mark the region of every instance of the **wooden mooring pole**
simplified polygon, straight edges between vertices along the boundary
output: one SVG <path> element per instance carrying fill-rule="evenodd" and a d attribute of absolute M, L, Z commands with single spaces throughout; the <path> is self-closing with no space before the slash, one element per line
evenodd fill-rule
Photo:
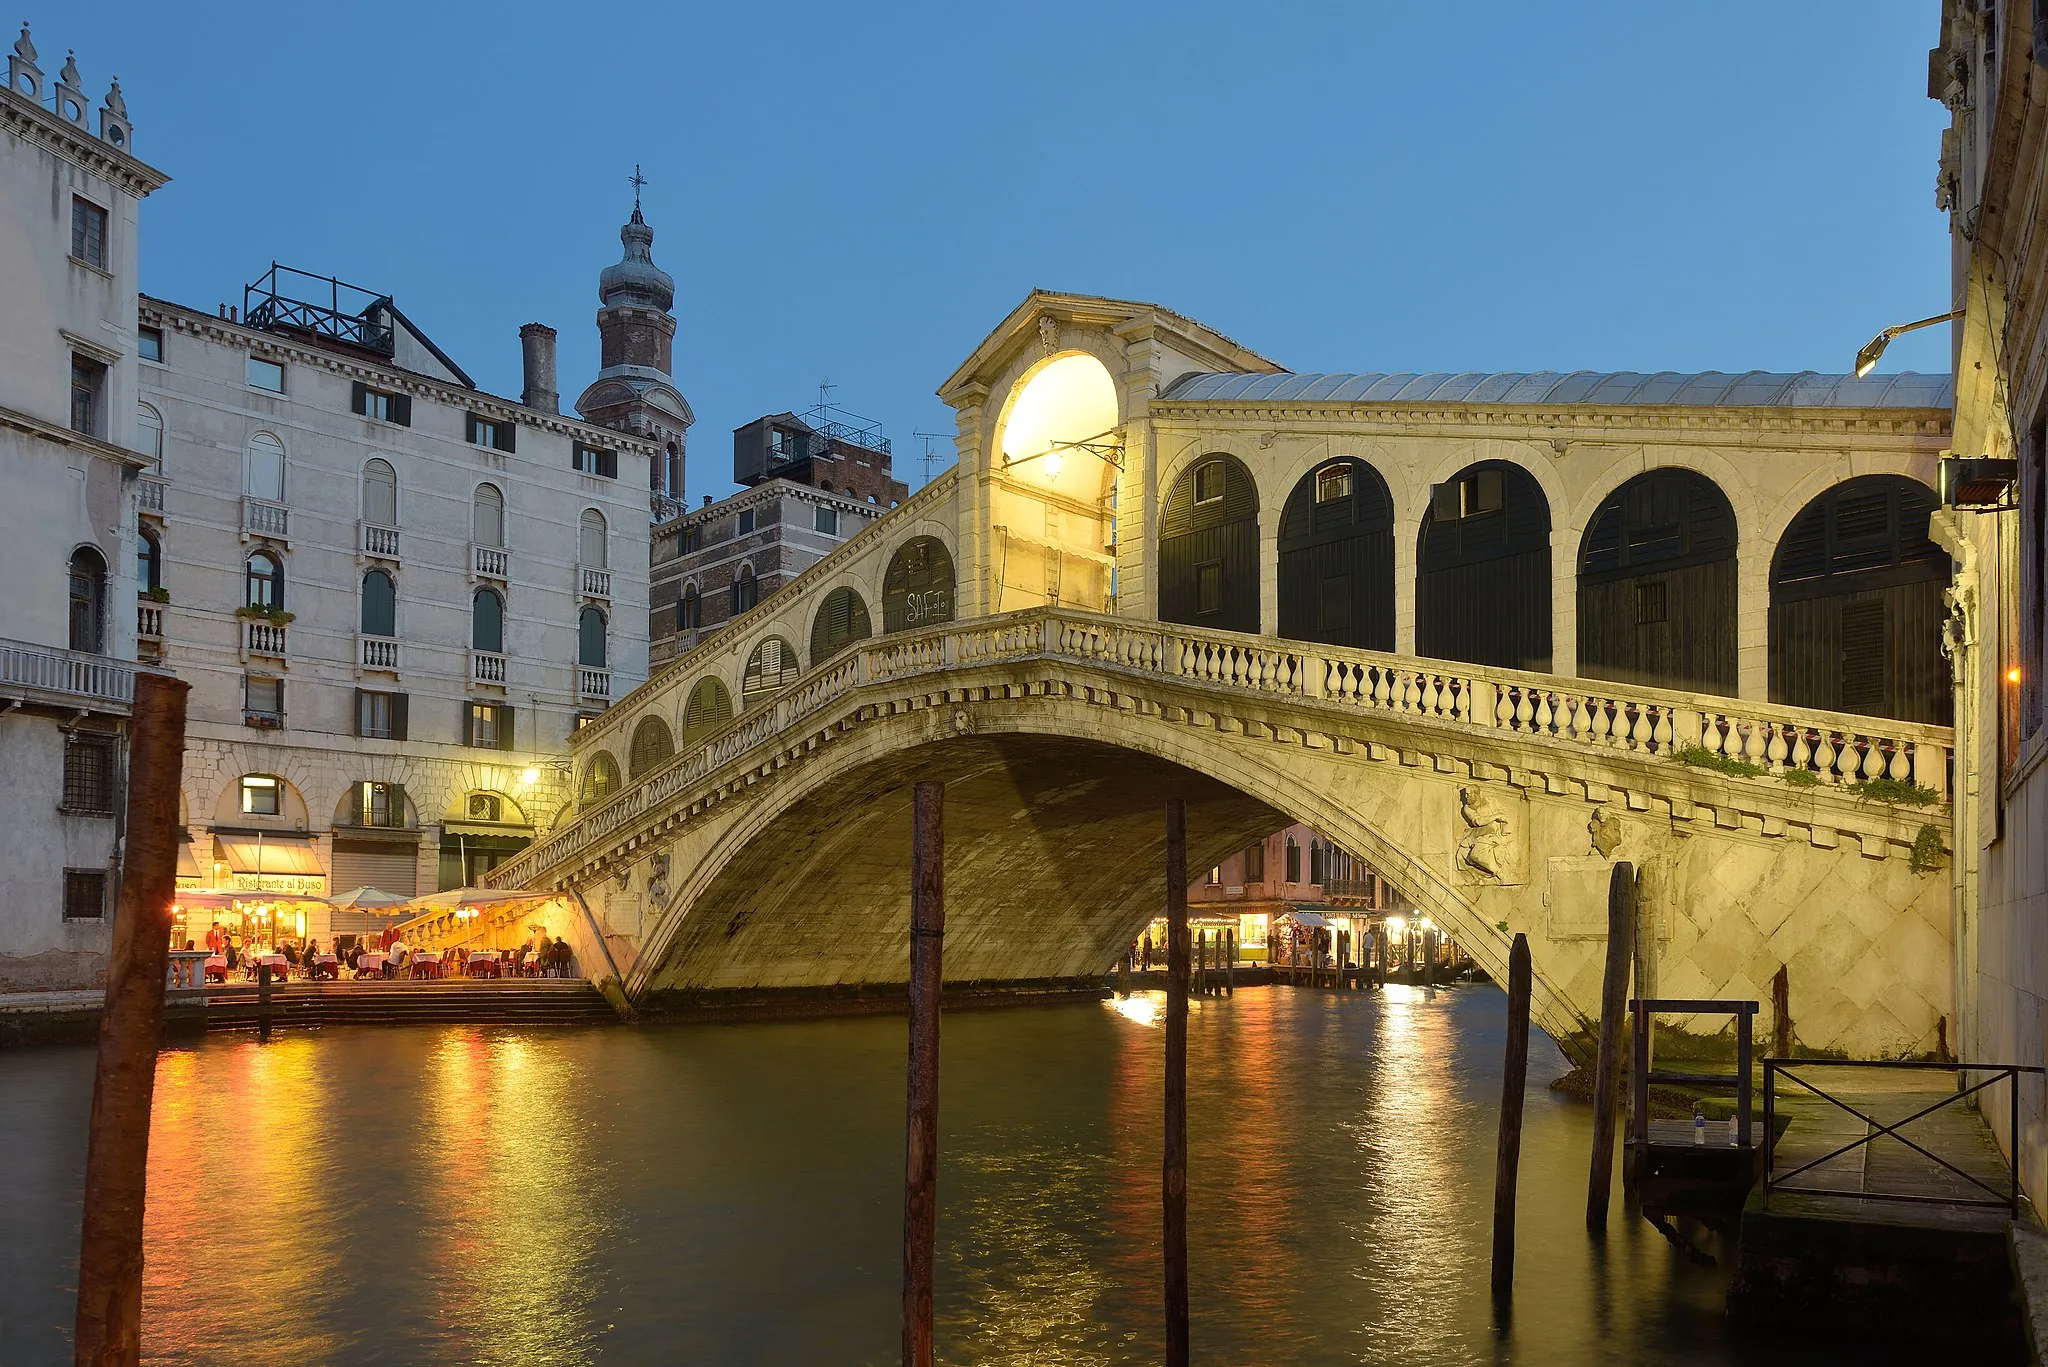
<path fill-rule="evenodd" d="M 88 1139 L 73 1358 L 78 1367 L 128 1367 L 139 1362 L 147 1160 L 155 1072 L 163 1029 L 171 915 L 175 886 L 181 763 L 186 725 L 188 682 L 145 672 L 137 675 L 130 725 L 126 844 L 111 940 Z"/>
<path fill-rule="evenodd" d="M 1187 872 L 1185 801 L 1177 798 L 1167 800 L 1165 864 L 1168 958 L 1167 1008 L 1165 1030 L 1164 1127 L 1162 1188 L 1166 1367 L 1187 1367 L 1189 1360 L 1189 1295 L 1187 1249 L 1187 1164 L 1186 1099 L 1187 1019 L 1190 950 L 1186 903 Z"/>
<path fill-rule="evenodd" d="M 1508 1006 L 1506 1045 L 1498 1137 L 1491 1280 L 1494 1303 L 1503 1312 L 1511 1301 L 1515 1252 L 1516 1197 L 1526 1075 L 1532 969 L 1526 935 L 1516 933 L 1509 957 Z"/>
<path fill-rule="evenodd" d="M 1633 952 L 1636 891 L 1634 866 L 1628 861 L 1617 861 L 1610 875 L 1608 933 L 1594 1090 L 1594 1134 L 1587 1202 L 1587 1223 L 1589 1230 L 1605 1233 L 1612 1184 L 1617 1105 L 1619 1098 L 1624 1021 L 1627 1007 L 1630 964 Z"/>
<path fill-rule="evenodd" d="M 1235 930 L 1225 930 L 1225 939 L 1224 991 L 1227 996 L 1234 996 L 1234 975 L 1238 955 L 1237 934 Z"/>
<path fill-rule="evenodd" d="M 1772 979 L 1772 1027 L 1773 1031 L 1772 1052 L 1775 1057 L 1790 1058 L 1793 1046 L 1793 1024 L 1789 1009 L 1789 979 L 1787 966 L 1782 964 Z"/>
<path fill-rule="evenodd" d="M 1117 993 L 1120 998 L 1129 998 L 1131 990 L 1132 951 L 1127 950 L 1118 961 L 1117 976 Z"/>
<path fill-rule="evenodd" d="M 944 914 L 943 885 L 943 783 L 928 780 L 913 785 L 912 876 L 902 1322 L 903 1367 L 931 1367 L 933 1360 L 933 1303 L 936 1209 L 937 1111 Z"/>

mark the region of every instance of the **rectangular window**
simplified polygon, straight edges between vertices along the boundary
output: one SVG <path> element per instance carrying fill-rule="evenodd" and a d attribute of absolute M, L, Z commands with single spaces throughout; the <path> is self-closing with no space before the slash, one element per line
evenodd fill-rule
<path fill-rule="evenodd" d="M 756 514 L 754 509 L 748 509 L 740 512 L 737 517 L 737 530 L 736 535 L 743 536 L 750 534 L 756 529 Z"/>
<path fill-rule="evenodd" d="M 284 681 L 278 678 L 254 676 L 245 676 L 245 719 L 260 724 L 281 725 L 283 718 Z"/>
<path fill-rule="evenodd" d="M 1340 464 L 1327 467 L 1317 473 L 1316 488 L 1316 503 L 1321 504 L 1341 501 L 1351 496 L 1351 470 L 1349 466 Z"/>
<path fill-rule="evenodd" d="M 1196 612 L 1198 616 L 1220 613 L 1222 609 L 1223 579 L 1223 569 L 1220 561 L 1213 561 L 1195 566 L 1196 588 Z"/>
<path fill-rule="evenodd" d="M 279 780 L 269 776 L 249 775 L 240 780 L 240 811 L 247 815 L 279 815 L 281 810 Z"/>
<path fill-rule="evenodd" d="M 65 747 L 62 807 L 68 811 L 97 815 L 112 815 L 114 810 L 115 776 L 115 746 L 109 737 L 79 735 L 70 739 Z"/>
<path fill-rule="evenodd" d="M 472 444 L 510 453 L 515 450 L 515 424 L 487 419 L 471 412 L 467 416 L 466 430 L 467 440 Z"/>
<path fill-rule="evenodd" d="M 1244 878 L 1247 883 L 1262 882 L 1265 876 L 1264 864 L 1265 844 L 1261 842 L 1248 847 L 1245 853 L 1245 864 Z"/>
<path fill-rule="evenodd" d="M 1467 517 L 1501 511 L 1503 504 L 1503 476 L 1501 471 L 1494 469 L 1480 471 L 1460 482 L 1461 516 Z"/>
<path fill-rule="evenodd" d="M 357 689 L 356 732 L 359 737 L 401 740 L 407 739 L 407 712 L 408 694 Z"/>
<path fill-rule="evenodd" d="M 514 748 L 512 708 L 505 704 L 481 702 L 465 703 L 463 744 L 474 747 L 509 750 Z"/>
<path fill-rule="evenodd" d="M 280 363 L 252 356 L 247 360 L 247 383 L 252 387 L 276 393 L 283 393 L 285 389 L 285 377 L 284 366 Z"/>
<path fill-rule="evenodd" d="M 1663 623 L 1667 620 L 1667 597 L 1665 580 L 1642 581 L 1635 584 L 1636 600 L 1636 621 L 1638 626 Z"/>
<path fill-rule="evenodd" d="M 153 327 L 139 327 L 138 332 L 138 354 L 141 359 L 157 362 L 163 361 L 163 339 L 161 330 Z"/>
<path fill-rule="evenodd" d="M 401 828 L 406 826 L 406 806 L 403 785 L 371 781 L 364 781 L 358 785 L 358 807 L 359 824 L 366 827 Z"/>
<path fill-rule="evenodd" d="M 107 269 L 107 243 L 108 215 L 105 209 L 81 197 L 74 197 L 73 203 L 71 256 L 84 263 L 103 270 Z"/>
<path fill-rule="evenodd" d="M 574 444 L 572 450 L 572 467 L 580 472 L 605 478 L 617 478 L 618 471 L 616 451 L 587 446 L 579 442 Z"/>
<path fill-rule="evenodd" d="M 96 438 L 104 435 L 104 400 L 107 373 L 105 365 L 91 358 L 73 352 L 71 370 L 71 429 Z"/>
<path fill-rule="evenodd" d="M 107 873 L 103 870 L 66 869 L 64 875 L 64 894 L 63 917 L 68 920 L 100 920 L 105 918 Z"/>
<path fill-rule="evenodd" d="M 680 553 L 685 554 L 693 553 L 701 549 L 702 537 L 702 526 L 692 525 L 682 529 L 680 536 Z"/>
<path fill-rule="evenodd" d="M 1207 881 L 1208 886 L 1220 886 L 1222 879 L 1222 872 L 1220 866 L 1213 866 L 1209 873 Z"/>
<path fill-rule="evenodd" d="M 1195 478 L 1195 496 L 1198 504 L 1220 500 L 1224 497 L 1226 469 L 1222 461 L 1209 461 L 1197 467 Z"/>
<path fill-rule="evenodd" d="M 830 535 L 837 535 L 839 531 L 839 512 L 835 509 L 821 506 L 815 510 L 814 526 L 816 531 Z"/>
<path fill-rule="evenodd" d="M 377 390 L 359 381 L 352 384 L 352 411 L 363 416 L 397 425 L 411 426 L 411 396 Z"/>

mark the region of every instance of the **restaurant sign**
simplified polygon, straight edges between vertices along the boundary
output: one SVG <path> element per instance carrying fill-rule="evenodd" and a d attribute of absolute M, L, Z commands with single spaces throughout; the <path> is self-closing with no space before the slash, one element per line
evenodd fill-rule
<path fill-rule="evenodd" d="M 328 879 L 323 875 L 261 874 L 236 872 L 231 874 L 227 886 L 237 892 L 261 892 L 314 897 L 326 896 Z"/>

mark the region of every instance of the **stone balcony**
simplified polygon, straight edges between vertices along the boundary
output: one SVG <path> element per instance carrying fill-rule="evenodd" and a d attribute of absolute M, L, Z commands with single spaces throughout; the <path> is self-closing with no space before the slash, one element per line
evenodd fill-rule
<path fill-rule="evenodd" d="M 245 540 L 256 537 L 282 541 L 289 538 L 289 510 L 285 505 L 245 496 L 242 501 L 242 535 Z"/>
<path fill-rule="evenodd" d="M 393 562 L 399 562 L 400 533 L 398 528 L 369 522 L 360 522 L 358 547 L 365 557 Z"/>
<path fill-rule="evenodd" d="M 471 574 L 473 578 L 503 582 L 508 579 L 509 565 L 509 553 L 505 548 L 488 546 L 472 543 L 470 549 Z"/>
<path fill-rule="evenodd" d="M 395 672 L 399 669 L 400 653 L 400 642 L 393 638 L 369 635 L 358 635 L 357 663 L 360 670 Z"/>
<path fill-rule="evenodd" d="M 579 565 L 577 569 L 580 594 L 586 597 L 608 601 L 611 595 L 611 572 L 606 568 Z"/>
<path fill-rule="evenodd" d="M 501 653 L 472 651 L 470 656 L 471 662 L 470 677 L 474 683 L 503 687 L 506 683 L 508 670 L 507 657 Z"/>
<path fill-rule="evenodd" d="M 0 640 L 0 690 L 24 701 L 50 703 L 85 711 L 127 714 L 133 699 L 135 670 L 131 664 L 94 654 L 46 647 L 18 641 Z"/>
<path fill-rule="evenodd" d="M 610 670 L 587 667 L 578 667 L 578 687 L 579 699 L 609 702 L 612 696 L 612 678 Z"/>
<path fill-rule="evenodd" d="M 253 657 L 285 658 L 287 651 L 287 630 L 285 626 L 254 618 L 242 618 L 241 623 L 241 652 L 244 662 Z"/>

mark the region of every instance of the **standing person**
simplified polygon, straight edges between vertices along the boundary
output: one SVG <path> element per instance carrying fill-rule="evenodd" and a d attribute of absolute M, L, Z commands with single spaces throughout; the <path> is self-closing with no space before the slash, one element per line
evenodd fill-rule
<path fill-rule="evenodd" d="M 1153 943 L 1149 927 L 1143 938 L 1143 967 L 1145 971 L 1150 972 L 1152 965 Z"/>

